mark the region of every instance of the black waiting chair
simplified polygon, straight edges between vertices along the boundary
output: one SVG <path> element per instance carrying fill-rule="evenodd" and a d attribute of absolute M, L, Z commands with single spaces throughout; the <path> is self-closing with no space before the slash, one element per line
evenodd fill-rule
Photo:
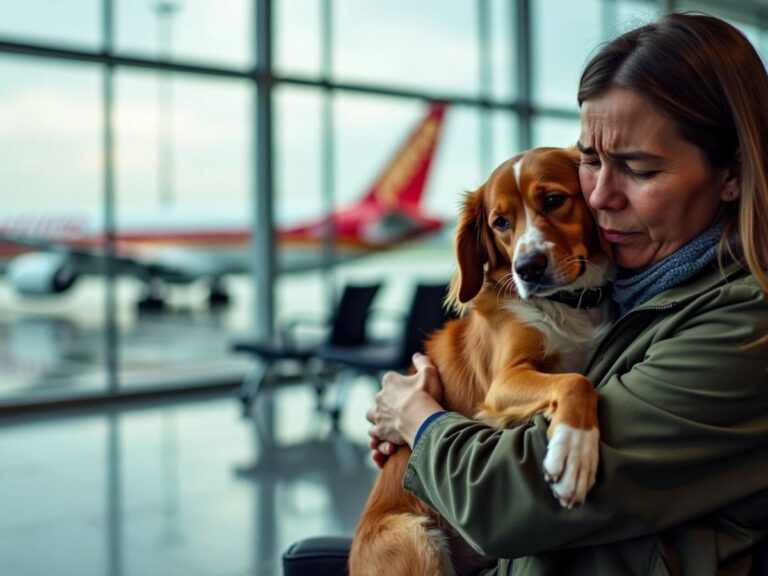
<path fill-rule="evenodd" d="M 351 546 L 351 537 L 316 537 L 301 540 L 291 545 L 283 554 L 283 576 L 348 576 L 347 564 Z"/>
<path fill-rule="evenodd" d="M 329 319 L 321 323 L 327 335 L 323 339 L 312 342 L 301 341 L 298 335 L 299 331 L 311 324 L 318 325 L 317 321 L 313 322 L 309 317 L 287 323 L 279 332 L 278 337 L 272 341 L 238 341 L 232 344 L 233 351 L 250 354 L 255 357 L 256 362 L 239 389 L 239 396 L 245 416 L 250 415 L 253 406 L 266 383 L 273 377 L 280 364 L 289 361 L 299 366 L 301 381 L 314 384 L 318 395 L 318 405 L 320 405 L 325 388 L 323 379 L 314 371 L 310 369 L 310 363 L 316 356 L 316 352 L 320 346 L 341 346 L 351 349 L 362 346 L 367 343 L 366 330 L 371 305 L 382 284 L 377 282 L 363 285 L 350 284 L 345 287 L 338 302 Z"/>
<path fill-rule="evenodd" d="M 438 283 L 432 284 L 420 283 L 416 286 L 408 309 L 402 320 L 399 337 L 393 340 L 383 342 L 377 341 L 361 346 L 340 345 L 331 343 L 319 346 L 316 350 L 317 357 L 328 363 L 336 363 L 348 368 L 354 373 L 378 376 L 384 371 L 395 370 L 404 370 L 410 366 L 413 354 L 422 350 L 424 342 L 429 335 L 443 326 L 445 322 L 455 315 L 443 305 L 447 290 L 447 283 Z"/>
<path fill-rule="evenodd" d="M 340 367 L 340 375 L 336 379 L 335 397 L 328 408 L 335 427 L 338 427 L 341 412 L 352 384 L 357 376 L 366 375 L 378 379 L 383 372 L 391 370 L 402 371 L 410 366 L 413 354 L 422 350 L 424 342 L 430 334 L 443 326 L 453 315 L 443 304 L 447 290 L 447 283 L 432 284 L 420 283 L 416 287 L 407 313 L 399 318 L 400 326 L 399 335 L 396 339 L 383 341 L 373 340 L 366 344 L 353 346 L 346 344 L 327 343 L 316 348 L 313 354 L 326 365 Z"/>

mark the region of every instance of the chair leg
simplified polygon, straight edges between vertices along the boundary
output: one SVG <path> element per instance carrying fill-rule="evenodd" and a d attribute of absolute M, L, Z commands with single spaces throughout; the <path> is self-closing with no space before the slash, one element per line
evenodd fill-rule
<path fill-rule="evenodd" d="M 256 361 L 246 376 L 238 391 L 239 399 L 241 403 L 242 412 L 241 413 L 243 418 L 249 418 L 252 414 L 252 408 L 256 401 L 260 391 L 268 375 L 270 367 L 270 363 Z"/>
<path fill-rule="evenodd" d="M 301 363 L 301 370 L 304 381 L 311 384 L 314 388 L 315 392 L 316 411 L 321 411 L 323 406 L 323 402 L 326 390 L 326 383 L 320 374 L 314 370 L 310 369 L 309 361 Z"/>
<path fill-rule="evenodd" d="M 340 427 L 340 422 L 344 405 L 349 395 L 349 391 L 354 380 L 358 374 L 355 370 L 347 369 L 342 372 L 334 389 L 334 393 L 333 398 L 329 404 L 325 408 L 331 419 L 332 427 L 334 431 L 339 431 Z"/>

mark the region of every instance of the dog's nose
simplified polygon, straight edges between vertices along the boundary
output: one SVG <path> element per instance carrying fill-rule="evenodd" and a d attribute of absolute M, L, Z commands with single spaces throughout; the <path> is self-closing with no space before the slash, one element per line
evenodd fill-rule
<path fill-rule="evenodd" d="M 548 262 L 547 257 L 543 252 L 536 251 L 525 254 L 517 258 L 514 265 L 515 272 L 524 282 L 535 283 L 540 282 L 543 277 L 547 267 Z"/>

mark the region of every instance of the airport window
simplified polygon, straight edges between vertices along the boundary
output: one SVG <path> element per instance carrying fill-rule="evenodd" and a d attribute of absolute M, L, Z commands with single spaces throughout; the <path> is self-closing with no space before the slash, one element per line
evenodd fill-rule
<path fill-rule="evenodd" d="M 537 116 L 534 120 L 532 125 L 533 141 L 533 146 L 542 146 L 549 145 L 566 147 L 575 145 L 579 137 L 580 129 L 580 122 L 578 118 L 568 119 L 543 116 Z"/>
<path fill-rule="evenodd" d="M 352 0 L 341 0 L 334 3 L 334 18 L 333 71 L 335 79 L 381 85 L 391 85 L 416 89 L 439 90 L 452 93 L 477 95 L 480 90 L 478 62 L 479 58 L 477 11 L 478 4 L 461 0 L 433 0 L 415 3 L 407 0 L 376 0 L 363 3 Z"/>
<path fill-rule="evenodd" d="M 321 76 L 321 46 L 322 42 L 321 29 L 321 10 L 324 3 L 314 0 L 282 0 L 274 5 L 275 37 L 275 66 L 277 70 L 284 74 L 311 76 Z"/>
<path fill-rule="evenodd" d="M 323 168 L 321 120 L 323 101 L 323 93 L 316 90 L 286 86 L 281 86 L 275 90 L 275 140 L 277 149 L 274 208 L 277 227 L 286 227 L 300 221 L 309 219 L 330 209 L 332 198 L 323 198 Z M 328 151 L 333 151 L 332 144 Z"/>
<path fill-rule="evenodd" d="M 59 0 L 55 1 L 45 0 L 5 0 L 2 4 L 2 17 L 0 17 L 0 36 L 11 41 L 39 42 L 47 45 L 62 44 L 70 48 L 81 48 L 96 49 L 101 43 L 101 32 L 102 4 L 101 0 Z"/>
<path fill-rule="evenodd" d="M 223 213 L 237 214 L 241 221 L 227 221 L 226 225 L 246 228 L 249 224 L 251 165 L 252 85 L 239 80 L 215 80 L 187 75 L 129 70 L 122 70 L 116 78 L 117 226 L 135 223 L 137 212 L 141 212 L 149 218 L 170 223 L 171 227 L 183 226 L 185 217 L 190 220 L 206 218 L 223 225 Z"/>
<path fill-rule="evenodd" d="M 629 27 L 653 19 L 667 8 L 711 10 L 733 21 L 764 51 L 766 21 L 739 4 L 707 1 L 595 0 L 490 0 L 486 2 L 381 0 L 272 0 L 272 19 L 256 22 L 262 1 L 132 0 L 6 0 L 0 27 L 0 144 L 4 145 L 0 163 L 0 241 L 17 224 L 39 231 L 89 231 L 76 245 L 0 246 L 0 369 L 10 376 L 0 394 L 0 406 L 211 385 L 231 386 L 241 380 L 249 362 L 229 352 L 229 343 L 276 319 L 278 323 L 301 313 L 325 314 L 341 286 L 353 280 L 386 279 L 379 307 L 402 308 L 415 279 L 448 279 L 453 267 L 451 237 L 462 195 L 480 185 L 498 163 L 531 145 L 572 145 L 580 133 L 576 91 L 581 68 L 600 42 Z M 344 242 L 337 236 L 336 253 L 356 243 L 376 253 L 341 264 L 322 245 L 319 225 L 296 236 L 313 246 L 294 274 L 266 275 L 251 239 L 269 204 L 279 243 L 295 224 L 320 221 L 359 203 L 382 177 L 388 211 Z M 80 255 L 110 252 L 110 268 L 96 257 L 69 290 L 30 299 L 18 285 L 19 253 L 40 254 L 48 272 L 62 270 L 61 254 Z M 414 219 L 398 212 L 396 188 L 414 175 L 415 159 L 431 159 Z M 261 155 L 257 101 L 266 93 L 273 107 L 271 148 Z M 274 70 L 255 66 L 259 24 L 271 24 Z M 274 173 L 271 194 L 265 172 L 258 169 L 270 160 Z M 238 242 L 237 256 L 219 249 L 232 239 Z M 421 241 L 403 241 L 416 222 Z M 130 247 L 130 236 L 146 239 L 140 248 Z M 200 271 L 213 261 L 225 272 Z M 441 127 L 433 148 L 429 136 L 437 124 Z M 412 149 L 405 145 L 411 134 L 421 134 Z M 163 311 L 145 317 L 137 306 Z M 272 291 L 276 298 L 267 311 L 263 305 Z M 112 17 L 112 28 L 104 19 L 105 8 Z M 46 272 L 46 280 L 67 278 Z M 228 299 L 229 307 L 208 306 Z"/>
<path fill-rule="evenodd" d="M 516 42 L 516 22 L 515 3 L 504 0 L 491 0 L 488 14 L 489 24 L 491 58 L 490 69 L 490 78 L 482 82 L 488 81 L 491 86 L 485 86 L 481 83 L 480 89 L 495 99 L 510 101 L 517 97 L 518 84 L 516 60 L 518 56 Z"/>
<path fill-rule="evenodd" d="M 205 0 L 138 2 L 134 0 L 116 0 L 116 49 L 121 52 L 165 60 L 188 60 L 207 64 L 243 67 L 253 65 L 253 44 L 251 31 L 253 26 L 252 3 L 248 0 L 228 0 L 224 2 L 212 2 Z"/>
<path fill-rule="evenodd" d="M 0 147 L 0 200 L 4 209 L 0 219 L 0 234 L 17 234 L 24 230 L 33 230 L 40 241 L 56 237 L 78 237 L 85 233 L 98 234 L 102 231 L 101 102 L 102 69 L 94 65 L 52 62 L 2 56 L 0 60 L 0 75 L 4 80 L 0 85 Z M 0 389 L 0 404 L 12 398 L 26 397 L 39 402 L 60 394 L 103 393 L 108 389 L 105 363 L 104 319 L 106 315 L 104 282 L 93 278 L 74 278 L 68 274 L 65 260 L 55 253 L 34 253 L 17 246 L 2 245 L 4 277 L 0 291 L 0 370 L 3 374 L 3 385 Z M 74 279 L 84 290 L 62 294 L 61 298 L 46 297 L 46 292 L 67 287 Z"/>
<path fill-rule="evenodd" d="M 249 187 L 252 176 L 250 136 L 252 85 L 240 80 L 218 80 L 166 73 L 123 70 L 116 75 L 116 231 L 118 239 L 125 239 L 127 250 L 148 251 L 158 265 L 179 266 L 190 271 L 198 267 L 223 268 L 236 250 L 247 251 L 246 238 L 252 221 Z M 251 296 L 242 294 L 241 281 L 204 275 L 198 280 L 171 280 L 157 293 L 152 292 L 153 285 L 130 277 L 118 282 L 120 386 L 124 390 L 203 384 L 233 372 L 228 360 L 230 332 L 247 329 L 245 316 L 232 312 L 246 306 Z M 166 309 L 157 317 L 141 317 L 137 304 L 150 306 L 154 297 L 165 299 Z M 226 294 L 233 302 L 232 310 L 211 311 L 206 303 L 218 294 Z"/>
<path fill-rule="evenodd" d="M 576 95 L 579 76 L 588 54 L 603 38 L 600 24 L 601 20 L 601 0 L 584 0 L 577 3 L 564 0 L 541 0 L 532 3 L 532 78 L 533 98 L 538 106 L 547 107 L 573 109 L 577 108 Z"/>

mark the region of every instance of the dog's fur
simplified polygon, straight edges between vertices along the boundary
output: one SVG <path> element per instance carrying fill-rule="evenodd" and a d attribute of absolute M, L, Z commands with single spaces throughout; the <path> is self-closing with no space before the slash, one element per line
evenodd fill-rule
<path fill-rule="evenodd" d="M 426 351 L 439 370 L 444 389 L 442 404 L 449 410 L 480 419 L 501 428 L 543 413 L 550 419 L 548 452 L 543 464 L 545 476 L 562 507 L 581 503 L 594 483 L 598 459 L 597 398 L 592 384 L 581 374 L 592 349 L 611 322 L 607 303 L 585 310 L 545 298 L 560 290 L 574 293 L 603 286 L 609 279 L 611 265 L 589 210 L 581 196 L 578 175 L 578 155 L 573 149 L 539 148 L 520 154 L 499 166 L 485 184 L 465 199 L 455 241 L 458 272 L 452 283 L 449 301 L 470 310 L 462 318 L 452 321 L 428 340 Z M 433 510 L 402 489 L 401 482 L 410 452 L 403 447 L 388 459 L 373 489 L 355 534 L 350 559 L 350 576 L 393 574 L 423 576 L 470 573 L 475 567 L 464 563 L 472 557 L 467 546 Z"/>

